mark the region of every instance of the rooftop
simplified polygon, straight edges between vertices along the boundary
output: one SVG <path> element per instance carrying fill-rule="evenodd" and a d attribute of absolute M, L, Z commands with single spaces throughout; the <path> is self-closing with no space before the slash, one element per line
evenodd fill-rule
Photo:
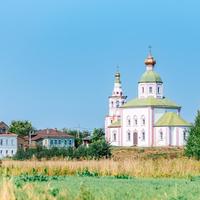
<path fill-rule="evenodd" d="M 122 106 L 122 108 L 127 108 L 144 107 L 148 107 L 165 108 L 176 108 L 178 109 L 182 107 L 178 105 L 174 102 L 168 99 L 164 98 L 161 99 L 152 97 L 148 97 L 146 98 L 136 98 L 127 102 L 127 103 Z"/>
<path fill-rule="evenodd" d="M 69 135 L 68 134 L 61 131 L 55 130 L 57 129 L 46 129 L 39 131 L 36 133 L 37 135 L 31 139 L 33 140 L 31 141 L 35 141 L 46 138 L 74 138 L 73 136 Z"/>
<path fill-rule="evenodd" d="M 156 122 L 155 126 L 159 127 L 163 127 L 167 126 L 171 127 L 175 127 L 179 126 L 184 127 L 189 127 L 192 125 L 186 121 L 182 118 L 176 113 L 172 112 L 167 112 Z"/>

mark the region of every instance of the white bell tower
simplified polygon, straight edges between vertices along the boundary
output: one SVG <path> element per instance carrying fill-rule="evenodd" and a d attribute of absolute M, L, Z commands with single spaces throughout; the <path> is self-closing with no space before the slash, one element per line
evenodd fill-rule
<path fill-rule="evenodd" d="M 126 100 L 127 96 L 124 96 L 122 87 L 121 82 L 121 76 L 119 72 L 119 70 L 115 75 L 114 89 L 113 90 L 112 96 L 109 97 L 109 116 L 120 116 L 120 112 L 119 111 L 121 106 L 125 103 L 126 103 Z"/>

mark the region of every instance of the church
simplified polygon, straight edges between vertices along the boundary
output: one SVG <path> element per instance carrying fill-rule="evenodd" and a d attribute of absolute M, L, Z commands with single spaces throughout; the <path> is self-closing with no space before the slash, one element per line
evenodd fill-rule
<path fill-rule="evenodd" d="M 120 146 L 129 147 L 133 146 L 142 147 L 171 147 L 169 146 L 180 147 L 186 145 L 188 135 L 188 131 L 191 125 L 180 116 L 181 107 L 174 102 L 164 96 L 164 91 L 163 82 L 159 74 L 154 71 L 156 61 L 150 52 L 148 56 L 145 60 L 146 70 L 138 81 L 138 97 L 127 102 L 127 97 L 123 92 L 120 73 L 118 71 L 115 76 L 114 88 L 112 94 L 109 98 L 109 113 L 105 119 L 105 135 L 107 141 L 113 146 Z"/>

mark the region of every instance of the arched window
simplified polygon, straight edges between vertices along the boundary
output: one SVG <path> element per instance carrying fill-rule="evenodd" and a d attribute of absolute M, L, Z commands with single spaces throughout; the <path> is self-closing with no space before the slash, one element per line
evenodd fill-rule
<path fill-rule="evenodd" d="M 144 114 L 141 118 L 141 123 L 144 127 L 146 123 L 146 122 Z"/>
<path fill-rule="evenodd" d="M 119 101 L 116 101 L 116 106 L 118 109 L 120 105 Z"/>
<path fill-rule="evenodd" d="M 144 93 L 144 87 L 142 87 L 142 93 Z"/>
<path fill-rule="evenodd" d="M 142 140 L 145 141 L 146 137 L 145 131 L 143 129 L 142 134 Z"/>
<path fill-rule="evenodd" d="M 151 87 L 149 87 L 149 93 L 152 94 L 153 92 L 153 88 Z"/>
<path fill-rule="evenodd" d="M 116 132 L 113 132 L 113 142 L 116 142 L 117 140 L 117 136 Z"/>
<path fill-rule="evenodd" d="M 129 115 L 127 118 L 127 126 L 131 126 L 131 120 Z"/>
<path fill-rule="evenodd" d="M 127 141 L 131 141 L 131 134 L 129 130 L 127 133 Z"/>
<path fill-rule="evenodd" d="M 112 109 L 114 106 L 114 102 L 112 100 L 111 105 Z"/>
<path fill-rule="evenodd" d="M 186 128 L 183 132 L 183 137 L 184 141 L 187 141 L 187 132 Z"/>
<path fill-rule="evenodd" d="M 164 137 L 163 139 L 163 132 L 164 131 L 160 130 L 160 141 L 163 141 Z"/>
<path fill-rule="evenodd" d="M 138 121 L 137 116 L 134 116 L 134 125 L 137 126 L 138 125 Z"/>
<path fill-rule="evenodd" d="M 158 94 L 160 94 L 160 87 L 158 87 L 157 90 L 158 90 Z"/>

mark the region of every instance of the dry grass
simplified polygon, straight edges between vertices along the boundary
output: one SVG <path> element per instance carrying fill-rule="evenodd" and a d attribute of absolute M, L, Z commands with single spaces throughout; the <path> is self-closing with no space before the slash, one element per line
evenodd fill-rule
<path fill-rule="evenodd" d="M 178 158 L 172 160 L 168 159 L 164 159 L 152 160 L 153 159 L 145 160 L 140 160 L 140 159 L 117 161 L 112 160 L 90 161 L 37 161 L 5 161 L 2 163 L 1 172 L 12 176 L 16 176 L 26 172 L 30 174 L 35 170 L 39 173 L 44 173 L 45 169 L 48 175 L 74 175 L 78 172 L 82 171 L 87 168 L 89 171 L 96 172 L 102 176 L 113 176 L 121 174 L 125 174 L 130 176 L 139 177 L 167 177 L 180 178 L 200 175 L 200 162 L 195 160 L 184 158 Z"/>
<path fill-rule="evenodd" d="M 171 148 L 162 149 L 156 148 L 143 149 L 131 148 L 114 148 L 113 151 L 113 158 L 110 160 L 102 160 L 98 161 L 94 160 L 74 161 L 59 160 L 53 161 L 13 161 L 11 160 L 3 161 L 0 168 L 0 173 L 12 176 L 17 176 L 23 173 L 27 173 L 30 174 L 34 171 L 41 173 L 46 173 L 50 176 L 55 175 L 74 175 L 86 169 L 92 172 L 97 172 L 99 175 L 104 176 L 127 175 L 135 177 L 147 177 L 184 178 L 192 176 L 196 176 L 200 175 L 200 162 L 192 159 L 189 159 L 183 156 L 183 149 Z"/>

